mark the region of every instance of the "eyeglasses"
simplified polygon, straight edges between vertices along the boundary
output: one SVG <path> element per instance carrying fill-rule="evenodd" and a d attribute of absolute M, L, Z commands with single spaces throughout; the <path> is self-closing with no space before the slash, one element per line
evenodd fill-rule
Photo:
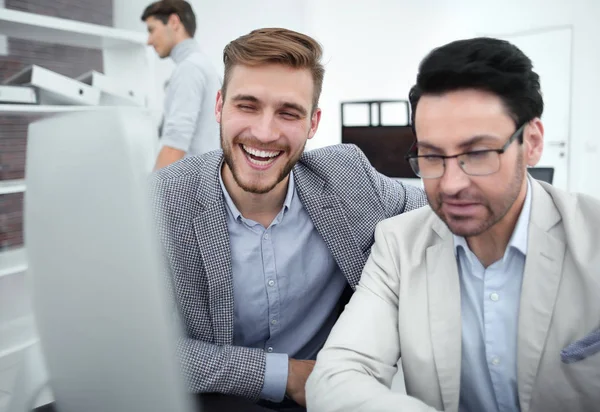
<path fill-rule="evenodd" d="M 511 136 L 502 148 L 472 151 L 450 156 L 438 155 L 419 155 L 415 152 L 408 154 L 405 158 L 410 164 L 416 175 L 424 179 L 433 179 L 442 177 L 446 168 L 446 159 L 456 158 L 460 167 L 466 175 L 477 176 L 484 176 L 496 173 L 500 167 L 500 155 L 506 151 L 513 141 L 518 140 L 522 143 L 522 135 L 526 124 L 524 124 Z"/>

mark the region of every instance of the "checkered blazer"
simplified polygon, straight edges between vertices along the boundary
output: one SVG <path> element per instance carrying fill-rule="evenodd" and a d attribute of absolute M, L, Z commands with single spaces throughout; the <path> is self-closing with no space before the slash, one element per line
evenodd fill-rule
<path fill-rule="evenodd" d="M 171 272 L 171 282 L 186 334 L 178 344 L 184 371 L 193 392 L 217 392 L 257 399 L 263 387 L 266 354 L 260 349 L 233 346 L 234 309 L 230 247 L 226 218 L 226 208 L 219 180 L 219 168 L 222 163 L 222 151 L 215 151 L 200 156 L 186 158 L 155 173 L 150 181 L 160 236 Z M 335 260 L 353 289 L 357 284 L 373 243 L 375 226 L 383 219 L 424 206 L 427 202 L 423 191 L 415 187 L 405 186 L 376 172 L 361 151 L 354 145 L 336 145 L 304 153 L 293 170 L 297 192 L 313 223 L 329 248 Z"/>

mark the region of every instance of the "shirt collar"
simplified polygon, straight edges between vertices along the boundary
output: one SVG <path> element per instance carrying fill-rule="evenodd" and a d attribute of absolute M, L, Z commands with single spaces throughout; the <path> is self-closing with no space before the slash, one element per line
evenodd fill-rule
<path fill-rule="evenodd" d="M 513 248 L 519 251 L 525 256 L 527 252 L 528 230 L 531 211 L 532 193 L 530 179 L 527 177 L 527 191 L 525 200 L 515 227 L 508 244 L 507 249 Z M 470 250 L 464 237 L 453 235 L 455 248 L 454 251 L 455 255 L 458 255 L 458 250 L 461 246 L 465 251 Z"/>
<path fill-rule="evenodd" d="M 170 56 L 175 63 L 178 64 L 186 58 L 196 47 L 196 42 L 191 38 L 182 41 L 173 47 L 171 51 Z"/>
<path fill-rule="evenodd" d="M 221 166 L 219 168 L 219 179 L 223 194 L 225 199 L 226 205 L 229 211 L 233 216 L 235 220 L 237 220 L 243 217 L 235 205 L 224 184 L 222 177 L 222 168 L 224 163 L 221 163 Z M 294 195 L 295 187 L 293 171 L 292 170 L 289 174 L 288 188 L 286 196 L 283 207 L 284 212 L 288 210 L 291 206 L 292 200 Z"/>

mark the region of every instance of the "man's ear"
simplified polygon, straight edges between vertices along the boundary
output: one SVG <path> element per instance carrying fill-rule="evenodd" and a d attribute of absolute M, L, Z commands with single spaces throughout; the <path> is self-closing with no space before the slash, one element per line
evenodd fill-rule
<path fill-rule="evenodd" d="M 536 118 L 529 122 L 529 123 L 526 127 L 523 134 L 524 154 L 527 166 L 533 167 L 538 163 L 543 153 L 544 131 L 544 127 L 541 119 Z"/>
<path fill-rule="evenodd" d="M 222 90 L 218 90 L 216 98 L 215 111 L 215 116 L 217 123 L 221 123 L 223 104 L 224 100 L 224 96 Z"/>
<path fill-rule="evenodd" d="M 174 13 L 169 16 L 167 23 L 171 28 L 175 29 L 181 26 L 181 21 L 179 17 L 176 13 Z"/>
<path fill-rule="evenodd" d="M 308 139 L 311 139 L 316 134 L 320 121 L 321 117 L 321 113 L 322 113 L 320 108 L 315 108 L 315 109 L 311 117 L 311 127 L 309 132 Z"/>

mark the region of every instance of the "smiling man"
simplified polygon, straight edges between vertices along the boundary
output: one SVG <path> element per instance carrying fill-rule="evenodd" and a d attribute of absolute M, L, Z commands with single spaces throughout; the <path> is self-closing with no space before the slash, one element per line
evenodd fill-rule
<path fill-rule="evenodd" d="M 374 247 L 353 297 L 331 333 L 307 384 L 308 407 L 316 412 L 387 411 L 506 412 L 585 412 L 599 409 L 600 400 L 600 258 L 597 245 L 600 222 L 600 201 L 589 196 L 566 193 L 529 177 L 526 169 L 539 161 L 543 150 L 542 97 L 539 77 L 533 70 L 531 60 L 512 44 L 498 39 L 477 38 L 453 42 L 434 50 L 421 63 L 416 85 L 411 89 L 410 98 L 417 141 L 416 150 L 408 155 L 414 171 L 421 177 L 431 206 L 383 221 L 377 228 Z M 389 389 L 398 363 L 403 366 L 406 394 Z"/>
<path fill-rule="evenodd" d="M 318 105 L 324 73 L 321 47 L 315 40 L 303 34 L 283 29 L 260 29 L 234 40 L 224 50 L 224 83 L 216 98 L 216 117 L 220 125 L 222 151 L 186 159 L 158 172 L 153 181 L 156 208 L 176 296 L 187 333 L 180 346 L 184 367 L 193 391 L 222 393 L 255 399 L 275 410 L 303 410 L 305 382 L 313 367 L 316 354 L 321 348 L 350 293 L 358 282 L 372 244 L 375 227 L 380 220 L 427 205 L 422 189 L 405 186 L 376 172 L 356 146 L 338 145 L 304 153 L 305 143 L 315 135 L 322 115 Z"/>

